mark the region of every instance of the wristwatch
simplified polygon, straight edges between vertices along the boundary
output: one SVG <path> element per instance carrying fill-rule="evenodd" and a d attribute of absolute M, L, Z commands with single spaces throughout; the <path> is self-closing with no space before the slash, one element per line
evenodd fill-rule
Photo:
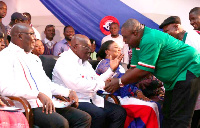
<path fill-rule="evenodd" d="M 124 86 L 121 81 L 121 78 L 119 78 L 119 86 L 122 87 Z"/>

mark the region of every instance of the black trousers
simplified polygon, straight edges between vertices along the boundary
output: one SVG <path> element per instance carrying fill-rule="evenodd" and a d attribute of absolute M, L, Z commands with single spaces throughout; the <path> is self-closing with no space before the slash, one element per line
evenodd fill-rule
<path fill-rule="evenodd" d="M 191 128 L 200 128 L 199 122 L 200 120 L 200 110 L 195 110 L 193 116 L 191 126 Z"/>
<path fill-rule="evenodd" d="M 104 99 L 105 106 L 104 104 L 104 108 L 98 107 L 95 105 L 91 103 L 85 102 L 79 102 L 79 106 L 78 108 L 90 114 L 92 118 L 92 123 L 91 128 L 123 128 L 124 126 L 125 121 L 126 117 L 126 112 L 124 108 L 123 108 L 119 105 L 111 103 L 105 100 Z"/>
<path fill-rule="evenodd" d="M 175 85 L 174 89 L 170 91 L 166 91 L 165 93 L 165 97 L 163 105 L 163 113 L 164 117 L 163 122 L 163 128 L 186 128 L 190 127 L 191 122 L 197 98 L 199 93 L 200 85 L 200 80 L 199 76 L 197 79 L 196 76 L 194 74 L 187 70 L 186 79 L 185 81 L 178 81 Z"/>
<path fill-rule="evenodd" d="M 78 109 L 72 107 L 69 107 L 65 108 L 57 108 L 56 111 L 51 114 L 46 114 L 42 112 L 42 108 L 35 108 L 33 109 L 34 121 L 34 125 L 38 126 L 41 128 L 70 128 L 90 128 L 91 122 L 91 116 L 87 113 Z"/>

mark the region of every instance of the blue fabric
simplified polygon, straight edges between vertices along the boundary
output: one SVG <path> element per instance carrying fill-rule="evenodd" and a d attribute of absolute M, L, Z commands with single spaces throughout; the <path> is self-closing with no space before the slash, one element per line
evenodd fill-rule
<path fill-rule="evenodd" d="M 139 90 L 134 82 L 133 84 L 129 84 L 123 87 L 118 89 L 118 90 L 113 93 L 113 95 L 117 96 L 121 96 L 122 98 L 126 96 L 137 96 L 135 92 L 138 90 Z M 103 74 L 110 66 L 110 61 L 109 59 L 105 59 L 101 61 L 98 65 L 96 69 L 96 73 L 99 75 Z M 117 70 L 116 70 L 114 75 L 113 78 L 119 78 L 123 76 L 125 74 L 120 72 L 120 67 L 118 67 Z M 103 91 L 98 91 L 98 93 L 103 93 Z"/>
<path fill-rule="evenodd" d="M 105 35 L 101 32 L 99 27 L 101 19 L 105 17 L 106 16 L 113 16 L 117 18 L 121 26 L 126 20 L 130 18 L 134 18 L 138 20 L 143 24 L 151 28 L 158 29 L 159 29 L 159 25 L 154 22 L 150 19 L 141 14 L 135 10 L 131 8 L 122 2 L 118 0 L 40 0 L 44 5 L 49 10 L 65 25 L 69 25 L 73 26 L 76 32 L 76 33 L 80 33 L 85 35 L 89 37 L 90 38 L 95 39 L 97 43 L 95 44 L 97 45 L 96 52 L 100 48 L 102 39 Z"/>
<path fill-rule="evenodd" d="M 130 124 L 128 127 L 129 128 L 146 128 L 146 127 L 145 123 L 140 119 L 142 118 L 135 118 Z"/>

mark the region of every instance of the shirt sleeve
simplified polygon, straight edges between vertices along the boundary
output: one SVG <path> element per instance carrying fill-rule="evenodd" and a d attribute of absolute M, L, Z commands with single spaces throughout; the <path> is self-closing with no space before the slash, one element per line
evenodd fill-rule
<path fill-rule="evenodd" d="M 61 43 L 59 42 L 57 43 L 56 43 L 54 47 L 53 54 L 54 56 L 58 56 L 62 51 L 61 50 Z"/>
<path fill-rule="evenodd" d="M 148 42 L 142 42 L 140 46 L 141 46 L 140 49 L 138 60 L 138 64 L 137 64 L 136 68 L 147 71 L 152 72 L 154 72 L 156 63 L 159 55 L 160 49 L 160 45 L 159 45 L 155 42 L 150 41 Z"/>
<path fill-rule="evenodd" d="M 133 68 L 135 68 L 137 65 L 139 60 L 138 59 L 139 55 L 138 54 L 140 49 L 138 48 L 135 49 L 134 47 L 132 50 L 132 54 L 130 67 Z"/>
<path fill-rule="evenodd" d="M 66 58 L 61 58 L 62 56 L 57 60 L 57 62 L 54 68 L 53 79 L 53 81 L 62 81 L 62 84 L 68 88 L 76 91 L 77 92 L 95 92 L 100 89 L 102 89 L 105 87 L 105 83 L 104 81 L 114 74 L 111 70 L 112 69 L 107 70 L 105 73 L 100 76 L 98 76 L 92 67 L 89 63 L 89 61 L 87 66 L 81 67 L 84 65 L 79 65 L 78 62 L 70 61 L 72 62 L 66 61 Z"/>

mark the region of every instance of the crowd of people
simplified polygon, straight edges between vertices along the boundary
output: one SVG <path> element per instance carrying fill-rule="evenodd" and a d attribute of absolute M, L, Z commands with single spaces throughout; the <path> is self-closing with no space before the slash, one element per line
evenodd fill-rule
<path fill-rule="evenodd" d="M 104 128 L 138 128 L 142 127 L 151 128 L 172 128 L 176 127 L 181 128 L 197 128 L 200 124 L 200 69 L 200 34 L 200 7 L 193 8 L 189 13 L 190 24 L 194 27 L 194 30 L 186 31 L 181 25 L 181 19 L 177 16 L 170 16 L 161 23 L 159 27 L 163 32 L 158 30 L 152 29 L 142 24 L 136 19 L 129 19 L 122 25 L 121 34 L 119 34 L 120 28 L 119 24 L 114 22 L 110 24 L 110 34 L 102 38 L 100 50 L 95 52 L 96 47 L 96 43 L 94 39 L 90 39 L 86 36 L 81 34 L 75 34 L 74 26 L 65 26 L 63 30 L 64 39 L 58 42 L 54 41 L 55 33 L 55 26 L 50 24 L 44 28 L 45 39 L 41 39 L 40 33 L 35 29 L 31 23 L 31 14 L 27 12 L 20 13 L 15 11 L 12 15 L 10 23 L 6 26 L 3 25 L 2 20 L 7 14 L 7 5 L 2 1 L 0 1 L 0 56 L 1 60 L 0 67 L 0 95 L 5 96 L 17 96 L 25 98 L 29 103 L 33 111 L 34 125 L 43 128 Z M 29 127 L 25 116 L 20 112 L 9 112 L 0 110 L 0 126 L 5 127 Z M 48 55 L 59 56 L 52 73 L 52 80 L 46 75 L 39 56 Z M 73 102 L 74 106 L 62 107 L 62 103 L 55 100 L 52 95 L 60 95 L 65 97 L 69 97 L 69 102 Z M 112 100 L 105 100 L 103 95 L 108 93 L 114 95 L 119 99 L 120 104 L 113 103 Z M 95 70 L 91 65 L 88 60 L 96 60 L 100 61 Z M 0 107 L 6 106 L 0 99 Z M 17 121 L 14 121 L 17 116 Z"/>

